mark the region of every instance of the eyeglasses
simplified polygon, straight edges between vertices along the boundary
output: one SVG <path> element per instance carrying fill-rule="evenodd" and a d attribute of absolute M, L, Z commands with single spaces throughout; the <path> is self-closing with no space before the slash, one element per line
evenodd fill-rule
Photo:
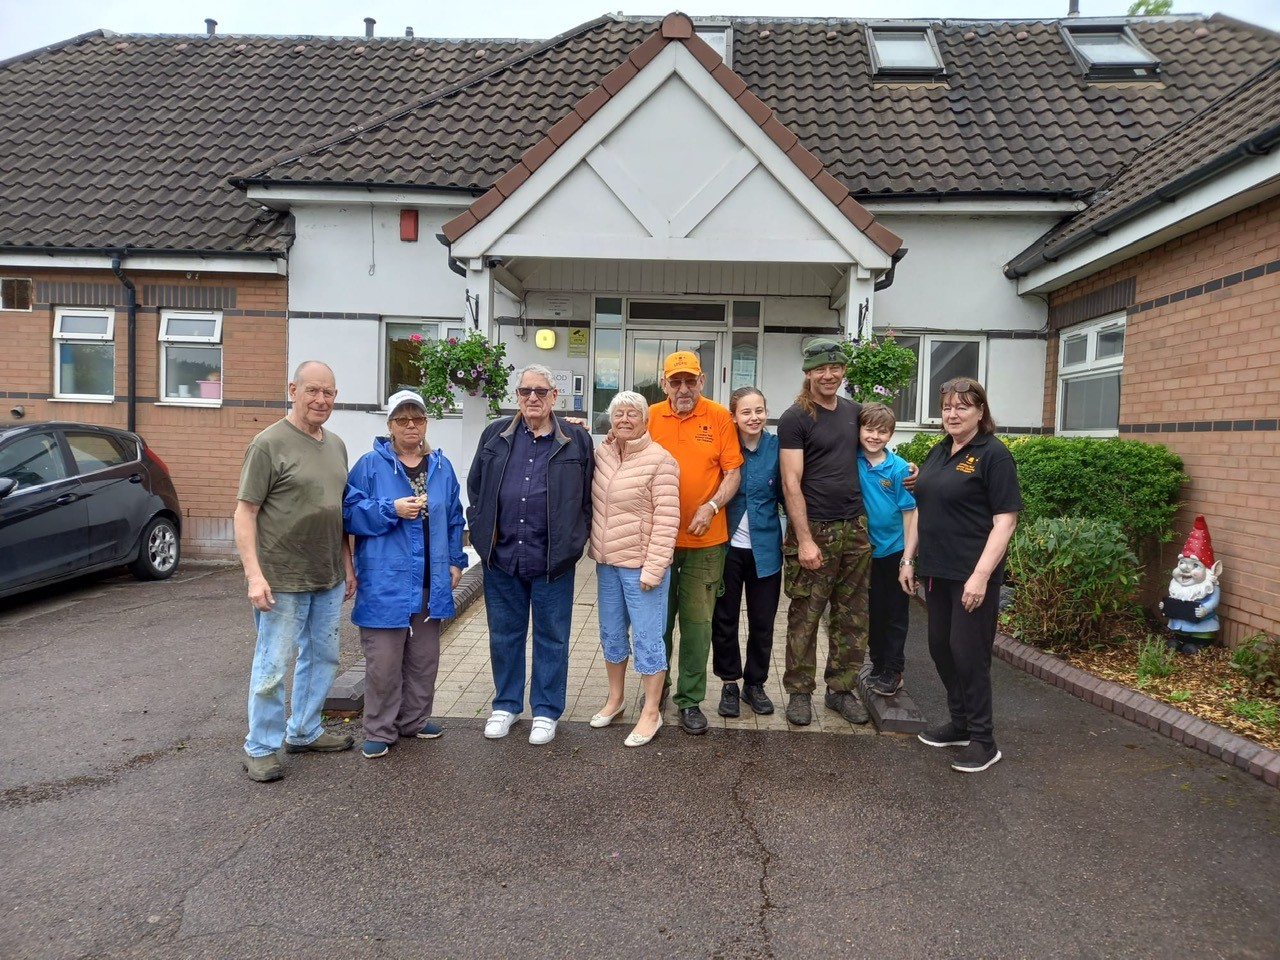
<path fill-rule="evenodd" d="M 394 423 L 401 427 L 411 426 L 420 427 L 426 424 L 426 417 L 411 417 L 401 416 L 392 418 L 390 422 Z"/>
<path fill-rule="evenodd" d="M 698 384 L 698 378 L 694 377 L 669 377 L 666 382 L 674 389 L 678 391 L 684 389 L 693 389 Z"/>
<path fill-rule="evenodd" d="M 940 388 L 940 393 L 967 393 L 973 391 L 976 385 L 974 381 L 966 378 L 956 378 L 943 383 Z"/>
<path fill-rule="evenodd" d="M 525 398 L 535 395 L 540 399 L 546 397 L 553 388 L 545 387 L 528 387 L 522 386 L 516 388 L 516 392 L 520 397 Z"/>

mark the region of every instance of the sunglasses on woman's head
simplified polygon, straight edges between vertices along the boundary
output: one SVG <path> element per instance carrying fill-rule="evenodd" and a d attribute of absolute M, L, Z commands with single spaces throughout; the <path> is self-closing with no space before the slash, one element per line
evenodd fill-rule
<path fill-rule="evenodd" d="M 516 388 L 516 393 L 521 397 L 527 398 L 532 395 L 536 395 L 539 398 L 545 398 L 552 388 L 546 387 L 528 387 L 522 386 Z"/>
<path fill-rule="evenodd" d="M 958 378 L 944 382 L 941 386 L 940 393 L 947 393 L 956 392 L 961 393 L 967 393 L 973 390 L 975 386 L 974 382 L 965 378 Z"/>

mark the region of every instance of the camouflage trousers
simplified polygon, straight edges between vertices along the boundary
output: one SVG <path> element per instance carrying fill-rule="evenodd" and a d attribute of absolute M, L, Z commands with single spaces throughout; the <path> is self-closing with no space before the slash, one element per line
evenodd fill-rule
<path fill-rule="evenodd" d="M 822 554 L 822 564 L 815 570 L 802 567 L 797 558 L 798 548 L 793 529 L 789 524 L 783 544 L 785 593 L 790 599 L 783 684 L 786 693 L 812 693 L 816 685 L 816 655 L 817 633 L 824 609 L 830 606 L 828 625 L 829 649 L 824 676 L 828 687 L 837 691 L 856 691 L 856 675 L 865 657 L 869 623 L 868 587 L 872 555 L 865 515 L 851 520 L 809 521 L 811 533 Z"/>

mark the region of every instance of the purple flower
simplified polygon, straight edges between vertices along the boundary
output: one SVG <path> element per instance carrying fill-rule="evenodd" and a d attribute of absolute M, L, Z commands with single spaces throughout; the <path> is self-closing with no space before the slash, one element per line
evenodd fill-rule
<path fill-rule="evenodd" d="M 873 391 L 878 394 L 885 396 L 889 396 L 890 392 L 888 389 L 881 385 L 876 385 L 873 387 Z"/>

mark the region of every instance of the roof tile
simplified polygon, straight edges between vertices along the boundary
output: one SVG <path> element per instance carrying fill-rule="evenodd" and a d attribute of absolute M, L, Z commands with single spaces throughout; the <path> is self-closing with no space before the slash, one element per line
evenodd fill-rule
<path fill-rule="evenodd" d="M 756 124 L 762 126 L 772 115 L 772 110 L 761 100 L 748 90 L 744 90 L 735 100 Z"/>

